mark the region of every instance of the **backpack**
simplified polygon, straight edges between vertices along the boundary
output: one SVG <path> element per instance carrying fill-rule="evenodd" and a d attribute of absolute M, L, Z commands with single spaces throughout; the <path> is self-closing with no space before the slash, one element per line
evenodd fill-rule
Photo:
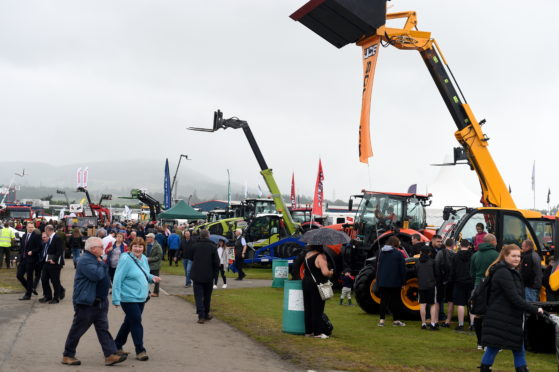
<path fill-rule="evenodd" d="M 489 297 L 491 286 L 491 282 L 492 274 L 487 277 L 483 279 L 479 285 L 474 289 L 468 302 L 470 313 L 476 315 L 485 315 L 489 304 Z"/>

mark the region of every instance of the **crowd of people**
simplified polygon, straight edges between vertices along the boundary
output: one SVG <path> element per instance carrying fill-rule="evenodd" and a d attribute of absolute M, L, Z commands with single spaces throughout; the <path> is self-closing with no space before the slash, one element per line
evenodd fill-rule
<path fill-rule="evenodd" d="M 243 259 L 247 248 L 241 230 L 235 231 L 235 247 L 223 238 L 214 243 L 207 230 L 193 230 L 184 224 L 173 229 L 165 225 L 135 223 L 123 224 L 107 224 L 98 229 L 72 227 L 41 220 L 23 225 L 15 221 L 7 221 L 0 223 L 0 244 L 6 248 L 7 266 L 17 264 L 16 275 L 26 292 L 19 300 L 30 300 L 37 292 L 38 283 L 42 282 L 42 296 L 39 303 L 56 304 L 65 298 L 65 290 L 60 281 L 61 271 L 65 265 L 65 256 L 71 255 L 75 273 L 73 293 L 74 317 L 64 348 L 62 364 L 78 365 L 82 362 L 76 358 L 76 349 L 82 335 L 93 325 L 105 356 L 105 365 L 112 365 L 125 361 L 130 353 L 122 350 L 130 334 L 138 361 L 145 361 L 149 359 L 143 340 L 142 314 L 146 303 L 152 298 L 159 296 L 160 271 L 162 263 L 168 260 L 170 266 L 178 266 L 178 261 L 182 259 L 185 272 L 185 287 L 193 287 L 198 317 L 197 322 L 203 324 L 213 318 L 210 312 L 212 290 L 216 288 L 220 274 L 223 282 L 222 288 L 227 288 L 226 270 L 234 251 L 238 259 Z M 125 316 L 115 338 L 110 335 L 108 322 L 109 295 L 114 306 L 121 308 Z M 19 233 L 19 251 L 12 263 L 11 257 L 11 247 L 15 245 L 18 228 L 26 230 Z M 237 280 L 245 278 L 241 263 Z"/>

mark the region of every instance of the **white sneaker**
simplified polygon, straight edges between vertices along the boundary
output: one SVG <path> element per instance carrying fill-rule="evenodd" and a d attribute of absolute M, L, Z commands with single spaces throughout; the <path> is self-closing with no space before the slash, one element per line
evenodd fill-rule
<path fill-rule="evenodd" d="M 223 284 L 222 287 L 224 289 L 226 289 L 227 288 L 227 284 Z"/>
<path fill-rule="evenodd" d="M 217 285 L 213 285 L 213 289 L 217 289 L 218 288 Z"/>
<path fill-rule="evenodd" d="M 328 339 L 330 337 L 324 334 L 319 334 L 321 335 L 315 335 L 314 338 L 324 339 Z"/>
<path fill-rule="evenodd" d="M 406 324 L 398 320 L 393 322 L 393 326 L 402 326 L 400 327 L 406 326 Z"/>

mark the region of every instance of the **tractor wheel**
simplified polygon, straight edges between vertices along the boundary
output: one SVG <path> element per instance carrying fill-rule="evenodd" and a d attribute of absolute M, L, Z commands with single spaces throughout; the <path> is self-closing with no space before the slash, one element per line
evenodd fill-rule
<path fill-rule="evenodd" d="M 274 248 L 274 253 L 276 257 L 280 258 L 284 258 L 285 256 L 285 245 L 281 244 L 283 245 L 279 245 Z"/>
<path fill-rule="evenodd" d="M 417 277 L 408 277 L 404 286 L 402 287 L 400 299 L 397 304 L 398 309 L 395 311 L 401 315 L 399 316 L 403 319 L 415 320 L 419 318 L 419 307 L 418 292 L 419 290 L 418 285 L 418 281 Z"/>
<path fill-rule="evenodd" d="M 380 298 L 374 295 L 372 290 L 376 274 L 376 267 L 371 265 L 367 265 L 360 271 L 355 280 L 354 288 L 355 290 L 355 298 L 360 307 L 366 312 L 371 314 L 379 312 Z"/>

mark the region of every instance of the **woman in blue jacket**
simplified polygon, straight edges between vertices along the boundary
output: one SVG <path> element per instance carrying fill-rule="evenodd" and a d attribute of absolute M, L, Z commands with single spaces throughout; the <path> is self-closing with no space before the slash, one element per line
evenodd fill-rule
<path fill-rule="evenodd" d="M 149 293 L 149 283 L 158 283 L 161 279 L 157 276 L 151 275 L 147 258 L 144 254 L 146 247 L 145 241 L 141 238 L 135 238 L 131 243 L 131 252 L 124 253 L 120 259 L 115 274 L 113 284 L 112 302 L 116 307 L 121 306 L 125 314 L 125 318 L 116 337 L 115 342 L 117 349 L 120 354 L 127 354 L 121 349 L 127 340 L 129 334 L 131 333 L 135 348 L 137 360 L 144 361 L 149 359 L 143 344 L 143 327 L 141 318 L 145 303 Z"/>

